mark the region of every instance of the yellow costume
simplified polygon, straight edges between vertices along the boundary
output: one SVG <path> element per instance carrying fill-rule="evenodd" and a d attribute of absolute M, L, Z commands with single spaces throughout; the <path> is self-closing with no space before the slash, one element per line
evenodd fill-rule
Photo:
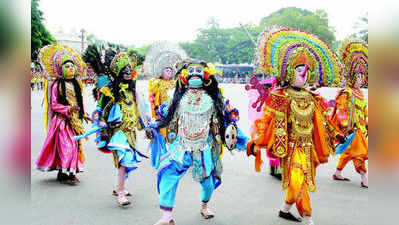
<path fill-rule="evenodd" d="M 326 102 L 318 95 L 306 90 L 306 85 L 338 86 L 341 81 L 341 70 L 338 58 L 321 39 L 311 34 L 297 30 L 293 30 L 283 27 L 268 27 L 260 36 L 259 45 L 256 49 L 257 72 L 273 75 L 282 87 L 271 91 L 267 98 L 263 116 L 255 121 L 253 138 L 248 144 L 248 154 L 256 154 L 255 169 L 259 172 L 262 161 L 259 149 L 266 149 L 271 157 L 277 157 L 281 159 L 282 183 L 283 190 L 287 190 L 284 204 L 278 215 L 286 220 L 301 221 L 288 211 L 295 202 L 299 213 L 304 219 L 306 224 L 314 224 L 311 218 L 312 210 L 308 191 L 316 191 L 315 176 L 317 166 L 322 163 L 326 163 L 330 154 L 334 149 L 332 141 L 337 134 L 333 125 L 327 120 L 327 109 Z"/>
<path fill-rule="evenodd" d="M 179 45 L 168 42 L 157 42 L 152 45 L 145 57 L 144 68 L 145 73 L 150 77 L 148 89 L 149 95 L 149 99 L 151 106 L 152 119 L 161 119 L 164 113 L 162 105 L 168 106 L 167 101 L 173 96 L 173 92 L 175 88 L 176 79 L 176 74 L 182 66 L 182 62 L 188 57 L 184 50 Z M 166 133 L 166 129 L 161 129 L 161 134 L 165 137 Z"/>
<path fill-rule="evenodd" d="M 316 187 L 314 178 L 316 167 L 321 163 L 326 163 L 332 148 L 330 141 L 332 127 L 328 124 L 324 114 L 320 97 L 313 94 L 306 90 L 302 90 L 298 91 L 291 88 L 282 88 L 272 92 L 265 108 L 263 117 L 255 121 L 255 140 L 255 151 L 260 148 L 265 148 L 270 150 L 271 155 L 281 158 L 282 178 L 282 188 L 287 189 L 286 200 L 287 205 L 295 203 L 301 215 L 311 215 L 310 197 L 307 191 L 315 191 Z"/>
<path fill-rule="evenodd" d="M 153 118 L 159 118 L 159 116 L 157 116 L 156 112 L 160 106 L 164 103 L 169 100 L 168 91 L 173 90 L 174 90 L 176 80 L 172 79 L 168 80 L 159 78 L 154 78 L 149 81 L 149 88 L 150 98 L 152 113 Z"/>
<path fill-rule="evenodd" d="M 367 104 L 363 93 L 356 85 L 367 84 L 368 70 L 368 63 L 367 58 L 368 54 L 367 45 L 363 42 L 358 40 L 346 39 L 343 43 L 341 50 L 341 54 L 342 60 L 345 64 L 347 87 L 338 93 L 336 99 L 336 104 L 331 117 L 331 121 L 338 129 L 340 133 L 346 136 L 351 134 L 353 131 L 355 134 L 353 140 L 346 150 L 341 155 L 337 167 L 337 171 L 342 171 L 348 162 L 353 161 L 354 167 L 358 173 L 367 173 L 365 162 L 368 158 L 368 141 L 366 137 L 368 130 L 367 119 L 368 115 Z"/>

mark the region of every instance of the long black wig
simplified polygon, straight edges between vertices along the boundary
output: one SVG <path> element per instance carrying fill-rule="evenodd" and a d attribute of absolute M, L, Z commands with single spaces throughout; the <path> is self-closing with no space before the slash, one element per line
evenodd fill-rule
<path fill-rule="evenodd" d="M 75 94 L 77 101 L 77 103 L 80 109 L 79 110 L 79 118 L 82 119 L 84 118 L 84 114 L 83 99 L 81 87 L 78 82 L 75 78 L 70 79 L 58 78 L 55 83 L 58 83 L 58 87 L 57 87 L 59 91 L 57 98 L 58 103 L 59 103 L 66 106 L 70 105 L 67 100 L 66 94 L 66 90 L 65 83 L 67 81 L 72 82 L 72 83 L 74 87 Z"/>

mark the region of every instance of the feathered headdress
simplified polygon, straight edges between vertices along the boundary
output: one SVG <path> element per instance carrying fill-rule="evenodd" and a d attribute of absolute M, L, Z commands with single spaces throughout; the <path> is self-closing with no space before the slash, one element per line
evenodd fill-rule
<path fill-rule="evenodd" d="M 291 82 L 295 75 L 295 67 L 298 65 L 306 65 L 309 69 L 308 84 L 317 84 L 327 86 L 339 86 L 341 82 L 341 65 L 336 55 L 329 47 L 326 43 L 316 36 L 310 33 L 298 30 L 281 27 L 277 27 L 269 30 L 266 34 L 260 37 L 259 44 L 256 50 L 257 59 L 257 71 L 274 76 L 281 81 Z"/>
<path fill-rule="evenodd" d="M 345 77 L 347 82 L 354 83 L 356 74 L 361 73 L 363 74 L 363 84 L 368 85 L 368 46 L 364 41 L 356 39 L 351 38 L 347 38 L 342 42 L 340 50 L 340 57 L 345 67 Z"/>
<path fill-rule="evenodd" d="M 48 79 L 55 79 L 63 76 L 62 66 L 64 62 L 69 61 L 73 62 L 77 70 L 76 69 L 77 76 L 81 76 L 81 77 L 86 75 L 86 65 L 81 58 L 77 52 L 68 46 L 53 44 L 54 45 L 49 45 L 42 48 L 39 52 L 39 59 L 41 64 L 45 71 L 45 73 Z"/>
<path fill-rule="evenodd" d="M 178 68 L 178 64 L 188 58 L 186 53 L 179 45 L 168 42 L 159 42 L 154 44 L 153 44 L 151 48 L 148 52 L 145 58 L 144 67 L 144 71 L 145 75 L 151 78 L 156 78 L 161 76 L 165 68 L 171 68 L 174 74 L 176 73 Z"/>
<path fill-rule="evenodd" d="M 255 48 L 254 59 L 253 61 L 256 69 L 255 73 L 261 73 L 261 74 L 265 73 L 265 67 L 267 62 L 265 62 L 265 53 L 264 49 L 265 43 L 268 39 L 269 35 L 270 35 L 275 32 L 281 30 L 288 30 L 288 28 L 281 26 L 273 25 L 275 26 L 269 26 L 267 27 L 259 34 L 257 43 L 257 47 Z"/>
<path fill-rule="evenodd" d="M 116 54 L 116 50 L 109 48 L 106 49 L 104 45 L 96 44 L 89 44 L 86 49 L 82 55 L 82 59 L 93 68 L 94 71 L 97 76 L 106 75 L 104 74 L 109 74 L 110 70 L 109 68 L 111 61 Z"/>

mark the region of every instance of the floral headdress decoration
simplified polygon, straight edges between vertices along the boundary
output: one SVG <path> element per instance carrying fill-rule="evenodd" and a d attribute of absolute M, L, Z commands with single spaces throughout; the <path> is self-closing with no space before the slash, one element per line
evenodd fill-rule
<path fill-rule="evenodd" d="M 357 79 L 355 75 L 359 73 L 363 74 L 362 79 L 362 84 L 367 85 L 368 83 L 368 46 L 364 41 L 356 39 L 350 38 L 346 38 L 343 42 L 340 49 L 340 57 L 345 67 L 345 77 L 349 85 L 353 85 Z"/>
<path fill-rule="evenodd" d="M 137 63 L 137 56 L 135 55 L 133 55 L 131 59 L 128 54 L 124 51 L 122 51 L 116 55 L 115 56 L 112 60 L 110 67 L 112 73 L 113 72 L 118 77 L 121 71 L 121 70 L 127 66 L 129 66 L 133 72 L 132 75 L 132 79 L 135 80 L 137 79 L 136 75 L 135 70 Z"/>
<path fill-rule="evenodd" d="M 68 46 L 55 44 L 53 45 L 49 45 L 42 48 L 39 53 L 39 59 L 41 64 L 45 71 L 45 73 L 48 79 L 55 79 L 64 76 L 63 71 L 62 65 L 68 62 L 72 62 L 76 68 L 76 72 L 75 76 L 85 76 L 87 69 L 86 65 L 81 58 L 77 52 Z"/>
<path fill-rule="evenodd" d="M 274 76 L 280 81 L 294 82 L 295 78 L 295 68 L 299 65 L 304 65 L 308 68 L 309 74 L 307 79 L 307 83 L 313 85 L 317 84 L 321 86 L 340 86 L 342 71 L 340 67 L 341 65 L 336 54 L 332 51 L 326 43 L 316 36 L 310 33 L 293 29 L 282 28 L 273 30 L 262 37 L 257 48 L 257 71 Z"/>

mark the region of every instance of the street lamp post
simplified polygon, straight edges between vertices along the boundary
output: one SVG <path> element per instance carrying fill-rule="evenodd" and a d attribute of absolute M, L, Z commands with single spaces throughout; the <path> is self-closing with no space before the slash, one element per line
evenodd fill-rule
<path fill-rule="evenodd" d="M 81 32 L 80 38 L 81 36 L 81 53 L 83 53 L 84 49 L 84 36 L 85 30 L 83 28 L 79 31 Z"/>

